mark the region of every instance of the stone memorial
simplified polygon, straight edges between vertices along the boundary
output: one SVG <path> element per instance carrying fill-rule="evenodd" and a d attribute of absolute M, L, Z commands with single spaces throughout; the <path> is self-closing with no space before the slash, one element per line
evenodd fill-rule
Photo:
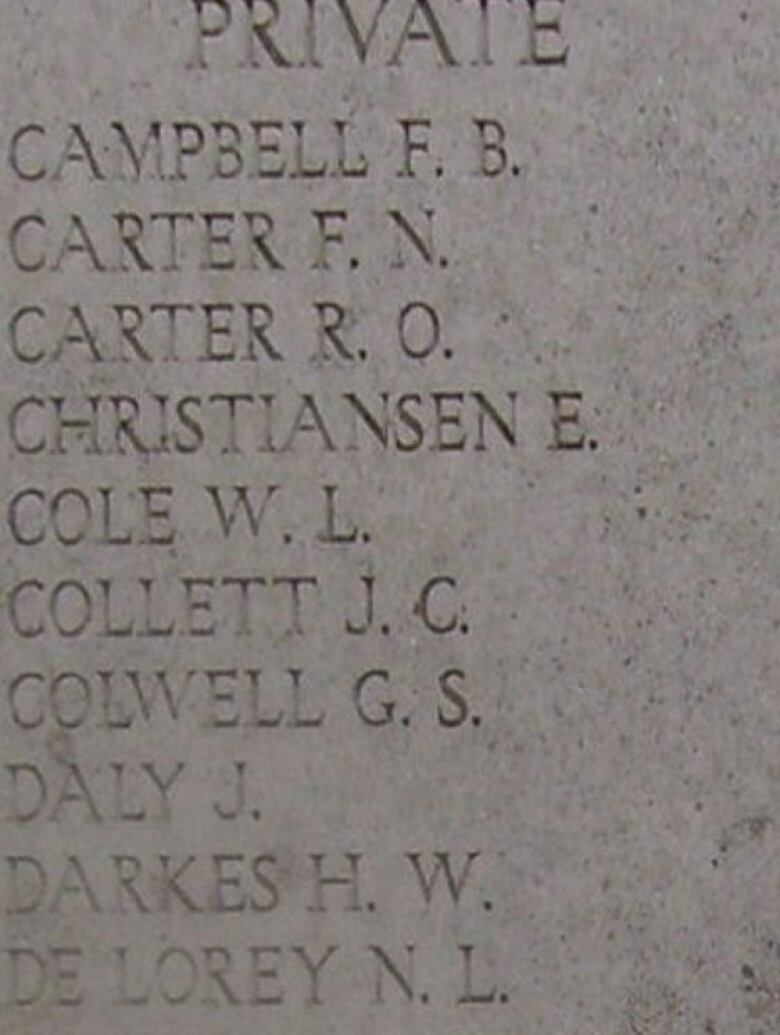
<path fill-rule="evenodd" d="M 772 1035 L 780 1030 L 780 807 L 778 468 L 780 149 L 772 115 L 780 101 L 780 8 L 748 0 L 7 0 L 0 10 L 0 272 L 3 608 L 0 612 L 0 1030 L 12 1035 Z"/>

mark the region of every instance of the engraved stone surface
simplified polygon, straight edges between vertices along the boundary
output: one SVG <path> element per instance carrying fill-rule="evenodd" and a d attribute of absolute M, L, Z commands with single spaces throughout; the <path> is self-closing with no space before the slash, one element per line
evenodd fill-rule
<path fill-rule="evenodd" d="M 0 612 L 0 1029 L 10 1035 L 257 1035 L 771 1035 L 780 1025 L 778 598 L 778 326 L 780 10 L 775 4 L 655 0 L 5 0 L 0 8 L 0 272 L 3 606 Z"/>

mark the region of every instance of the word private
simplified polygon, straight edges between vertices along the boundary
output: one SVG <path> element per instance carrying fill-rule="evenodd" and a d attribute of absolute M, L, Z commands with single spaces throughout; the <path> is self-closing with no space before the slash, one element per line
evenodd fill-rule
<path fill-rule="evenodd" d="M 565 0 L 378 0 L 374 5 L 356 4 L 351 0 L 232 0 L 191 0 L 193 39 L 188 67 L 194 69 L 231 66 L 246 69 L 322 69 L 332 64 L 400 68 L 414 60 L 431 60 L 441 67 L 508 65 L 564 66 L 569 51 L 564 29 Z"/>

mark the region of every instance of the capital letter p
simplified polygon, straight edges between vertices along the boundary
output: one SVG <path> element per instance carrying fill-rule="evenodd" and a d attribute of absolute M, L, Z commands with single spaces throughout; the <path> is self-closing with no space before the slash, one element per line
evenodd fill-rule
<path fill-rule="evenodd" d="M 232 13 L 231 0 L 192 0 L 196 17 L 196 30 L 195 53 L 189 67 L 206 69 L 208 65 L 206 58 L 206 44 L 208 40 L 213 40 L 225 34 L 232 24 Z"/>

